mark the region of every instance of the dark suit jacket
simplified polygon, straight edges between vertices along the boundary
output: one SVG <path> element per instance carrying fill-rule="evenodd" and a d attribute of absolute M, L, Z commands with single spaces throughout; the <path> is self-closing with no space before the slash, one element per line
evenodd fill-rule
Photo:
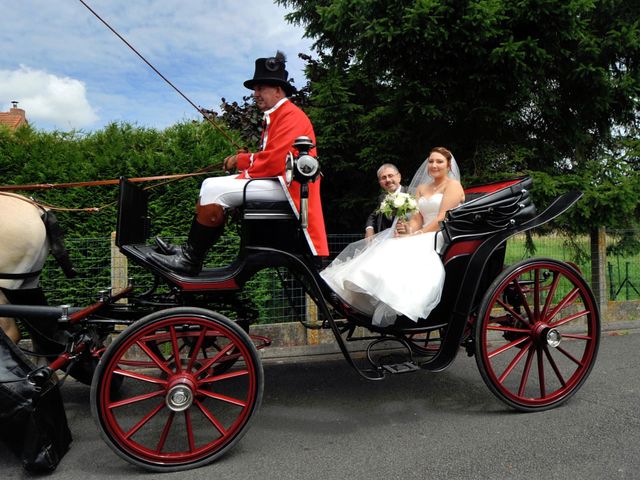
<path fill-rule="evenodd" d="M 389 219 L 384 215 L 376 211 L 388 193 L 384 192 L 379 195 L 376 207 L 371 213 L 368 217 L 366 222 L 365 229 L 370 226 L 374 228 L 374 233 L 377 233 L 388 228 L 392 225 L 394 218 Z M 400 192 L 407 192 L 407 187 L 401 185 Z"/>

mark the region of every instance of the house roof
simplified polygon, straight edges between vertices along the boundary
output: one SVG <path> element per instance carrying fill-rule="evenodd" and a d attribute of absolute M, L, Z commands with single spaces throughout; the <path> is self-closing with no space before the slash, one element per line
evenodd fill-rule
<path fill-rule="evenodd" d="M 11 108 L 9 112 L 0 112 L 0 125 L 5 125 L 12 129 L 16 129 L 21 126 L 28 124 L 26 119 L 24 110 L 17 108 Z"/>

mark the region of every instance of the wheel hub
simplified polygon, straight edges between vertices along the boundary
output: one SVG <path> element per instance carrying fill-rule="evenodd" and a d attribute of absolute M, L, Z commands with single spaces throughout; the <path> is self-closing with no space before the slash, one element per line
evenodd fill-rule
<path fill-rule="evenodd" d="M 544 322 L 537 322 L 534 326 L 532 330 L 534 341 L 539 345 L 546 345 L 553 348 L 557 348 L 560 344 L 562 340 L 562 336 L 559 330 L 555 328 Z"/>
<path fill-rule="evenodd" d="M 165 397 L 165 403 L 169 409 L 175 412 L 180 412 L 186 410 L 192 405 L 194 398 L 194 389 L 192 383 L 186 379 L 183 378 L 178 380 L 169 388 Z"/>
<path fill-rule="evenodd" d="M 551 328 L 547 331 L 546 335 L 546 339 L 547 343 L 550 347 L 555 348 L 559 346 L 562 340 L 562 336 L 560 332 L 556 329 L 555 328 Z"/>

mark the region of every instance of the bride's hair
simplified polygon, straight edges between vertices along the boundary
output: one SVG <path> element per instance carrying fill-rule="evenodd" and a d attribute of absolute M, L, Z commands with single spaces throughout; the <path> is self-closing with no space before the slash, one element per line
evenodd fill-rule
<path fill-rule="evenodd" d="M 453 155 L 451 151 L 444 147 L 439 146 L 441 147 L 435 147 L 430 150 L 429 155 L 434 152 L 438 153 L 444 156 L 447 160 L 448 167 L 449 166 L 450 166 Z"/>

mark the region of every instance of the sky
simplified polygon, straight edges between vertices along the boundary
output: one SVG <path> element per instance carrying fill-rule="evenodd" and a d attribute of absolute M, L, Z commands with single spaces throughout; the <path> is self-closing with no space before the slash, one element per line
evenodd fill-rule
<path fill-rule="evenodd" d="M 200 118 L 198 112 L 155 73 L 78 0 L 0 0 L 2 11 L 0 18 L 0 111 L 8 111 L 15 99 L 24 110 L 30 124 L 38 130 L 93 131 L 113 122 L 127 122 L 138 126 L 162 129 L 179 122 Z M 251 92 L 242 85 L 245 80 L 253 77 L 255 58 L 273 56 L 279 48 L 287 55 L 287 70 L 297 86 L 304 86 L 303 64 L 297 53 L 311 54 L 312 40 L 304 38 L 304 29 L 284 21 L 287 10 L 268 0 L 84 0 L 87 4 L 107 22 L 195 104 L 204 108 L 218 110 L 222 98 L 239 101 Z"/>

